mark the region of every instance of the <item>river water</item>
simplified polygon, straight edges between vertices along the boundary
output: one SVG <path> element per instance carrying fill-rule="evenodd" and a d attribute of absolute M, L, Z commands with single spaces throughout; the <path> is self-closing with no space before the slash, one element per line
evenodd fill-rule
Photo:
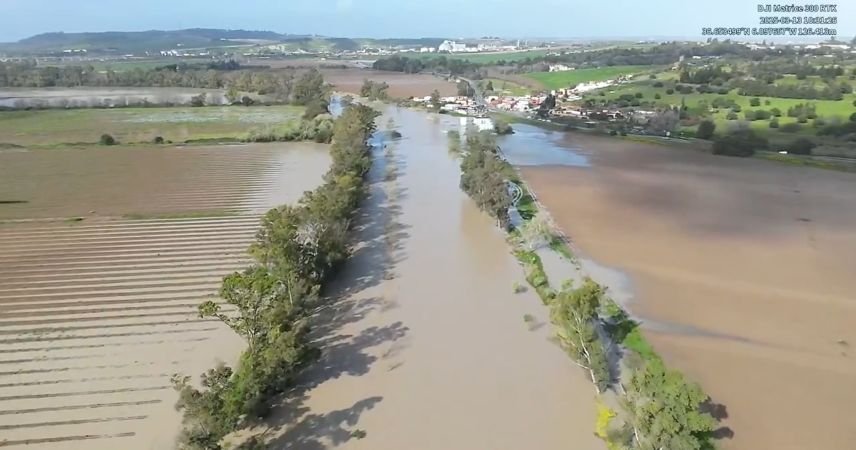
<path fill-rule="evenodd" d="M 505 241 L 505 236 L 485 214 L 481 213 L 459 188 L 459 162 L 447 152 L 447 130 L 461 128 L 458 119 L 388 106 L 378 121 L 382 128 L 391 120 L 403 136 L 402 140 L 381 142 L 374 152 L 375 164 L 370 175 L 370 193 L 356 225 L 360 242 L 332 292 L 337 300 L 321 311 L 314 331 L 325 354 L 303 381 L 303 389 L 278 408 L 273 420 L 273 448 L 306 449 L 334 448 L 375 449 L 600 449 L 605 445 L 592 434 L 595 418 L 594 389 L 584 375 L 552 340 L 547 310 L 534 292 L 513 294 L 513 283 L 525 284 L 524 275 Z"/>

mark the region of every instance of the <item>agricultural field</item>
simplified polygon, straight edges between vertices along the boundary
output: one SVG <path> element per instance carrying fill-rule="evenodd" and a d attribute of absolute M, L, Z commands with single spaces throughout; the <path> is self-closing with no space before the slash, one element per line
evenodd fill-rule
<path fill-rule="evenodd" d="M 110 134 L 121 143 L 133 143 L 150 142 L 157 136 L 176 142 L 191 140 L 217 140 L 240 139 L 246 136 L 250 129 L 258 126 L 275 125 L 298 120 L 303 113 L 303 107 L 287 106 L 259 106 L 255 107 L 213 106 L 214 107 L 132 108 L 11 111 L 0 112 L 0 145 L 7 144 L 22 146 L 51 146 L 82 143 L 97 143 L 102 133 Z"/>
<path fill-rule="evenodd" d="M 533 89 L 523 85 L 507 80 L 487 78 L 481 81 L 486 85 L 489 82 L 491 82 L 496 93 L 501 93 L 505 95 L 520 96 L 531 94 Z"/>
<path fill-rule="evenodd" d="M 197 304 L 216 295 L 221 277 L 248 264 L 247 248 L 257 229 L 260 215 L 272 206 L 293 202 L 305 191 L 319 185 L 330 161 L 325 145 L 292 143 L 177 148 L 164 146 L 153 148 L 0 149 L 0 313 L 0 413 L 4 418 L 1 445 L 37 445 L 44 449 L 135 449 L 172 448 L 182 418 L 173 408 L 177 398 L 169 379 L 175 373 L 197 376 L 220 361 L 233 363 L 243 347 L 243 341 L 219 321 L 198 319 Z"/>
<path fill-rule="evenodd" d="M 27 108 L 38 109 L 47 107 L 60 108 L 111 107 L 143 103 L 147 101 L 153 104 L 189 104 L 192 97 L 204 93 L 206 94 L 206 105 L 226 105 L 225 91 L 218 89 L 203 89 L 172 87 L 125 87 L 27 88 L 17 88 L 5 87 L 0 89 L 0 107 L 6 108 L 23 109 Z"/>
<path fill-rule="evenodd" d="M 435 88 L 443 96 L 456 95 L 457 91 L 456 85 L 441 78 L 426 74 L 408 74 L 396 72 L 356 69 L 331 69 L 321 68 L 321 72 L 326 82 L 332 85 L 338 91 L 358 94 L 365 80 L 371 80 L 379 83 L 386 82 L 389 86 L 388 95 L 393 98 L 405 98 L 430 95 Z"/>
<path fill-rule="evenodd" d="M 558 51 L 557 49 L 534 50 L 513 52 L 475 53 L 459 53 L 449 54 L 427 53 L 408 53 L 401 55 L 411 58 L 429 59 L 444 56 L 448 59 L 467 60 L 473 63 L 482 64 L 494 64 L 499 61 L 505 61 L 510 62 L 524 60 L 528 58 L 533 58 L 542 57 L 550 53 Z"/>
<path fill-rule="evenodd" d="M 656 68 L 650 66 L 611 66 L 605 67 L 556 72 L 535 72 L 524 75 L 539 82 L 547 89 L 558 89 L 572 87 L 580 83 L 602 81 L 613 79 L 622 75 L 627 75 L 645 72 L 649 72 Z"/>

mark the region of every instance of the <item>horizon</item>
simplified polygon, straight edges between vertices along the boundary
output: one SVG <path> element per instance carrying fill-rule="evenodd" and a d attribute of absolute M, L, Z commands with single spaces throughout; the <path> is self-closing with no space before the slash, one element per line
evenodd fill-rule
<path fill-rule="evenodd" d="M 430 4 L 398 4 L 389 0 L 325 0 L 313 2 L 298 0 L 283 4 L 274 0 L 248 0 L 238 5 L 230 2 L 190 0 L 176 4 L 162 0 L 152 0 L 143 4 L 123 2 L 121 16 L 110 17 L 109 10 L 117 8 L 116 2 L 107 0 L 83 0 L 69 4 L 58 3 L 54 0 L 8 0 L 0 4 L 0 16 L 18 18 L 0 30 L 0 42 L 12 43 L 44 33 L 83 33 L 165 31 L 200 28 L 261 31 L 271 31 L 282 34 L 353 38 L 403 38 L 500 36 L 510 39 L 549 36 L 553 39 L 608 40 L 658 38 L 707 39 L 701 35 L 701 27 L 758 27 L 756 5 L 742 0 L 721 0 L 709 5 L 688 4 L 679 0 L 659 0 L 656 6 L 629 0 L 612 0 L 607 11 L 599 5 L 570 0 L 533 0 L 524 4 L 509 0 L 489 0 L 467 5 L 465 11 L 455 0 L 436 0 Z M 838 4 L 837 39 L 849 41 L 856 33 L 856 4 Z M 761 40 L 765 36 L 733 36 L 734 40 Z M 770 37 L 766 40 L 805 40 L 795 36 Z M 663 18 L 667 14 L 671 33 L 663 33 Z M 826 40 L 828 36 L 808 36 L 809 39 Z M 53 11 L 51 15 L 44 15 L 45 10 Z"/>

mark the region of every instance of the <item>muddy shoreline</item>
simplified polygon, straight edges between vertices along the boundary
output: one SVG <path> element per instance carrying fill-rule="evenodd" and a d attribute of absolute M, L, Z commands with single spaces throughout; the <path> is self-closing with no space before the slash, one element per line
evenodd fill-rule
<path fill-rule="evenodd" d="M 577 249 L 598 263 L 621 270 L 628 278 L 622 289 L 633 298 L 629 308 L 646 322 L 645 333 L 668 363 L 702 384 L 720 407 L 722 448 L 845 448 L 855 436 L 856 420 L 849 411 L 856 398 L 856 366 L 849 347 L 856 341 L 856 302 L 851 295 L 856 277 L 848 255 L 856 254 L 856 176 L 836 172 L 783 166 L 763 161 L 725 158 L 682 149 L 569 133 L 544 139 L 585 157 L 589 165 L 520 166 L 525 178 Z M 621 281 L 621 276 L 609 271 L 593 276 L 608 285 Z M 508 140 L 503 148 L 516 145 Z"/>

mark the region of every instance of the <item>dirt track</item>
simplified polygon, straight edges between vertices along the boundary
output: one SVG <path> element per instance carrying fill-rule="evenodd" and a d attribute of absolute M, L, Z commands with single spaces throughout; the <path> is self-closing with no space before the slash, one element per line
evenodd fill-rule
<path fill-rule="evenodd" d="M 273 145 L 224 148 L 44 151 L 0 154 L 3 193 L 25 203 L 0 203 L 0 219 L 13 219 L 0 226 L 0 432 L 0 446 L 32 446 L 49 449 L 170 449 L 181 422 L 173 407 L 176 397 L 168 379 L 174 372 L 197 376 L 220 360 L 232 362 L 244 343 L 221 323 L 197 318 L 196 306 L 217 291 L 221 277 L 247 263 L 246 250 L 258 226 L 259 214 L 270 206 L 293 201 L 320 182 L 329 160 L 324 150 L 315 146 Z M 171 214 L 215 210 L 220 216 L 179 219 L 155 218 L 134 220 L 118 217 L 123 214 Z M 83 222 L 45 221 L 34 218 L 84 216 Z"/>
<path fill-rule="evenodd" d="M 758 160 L 735 159 L 616 140 L 568 135 L 566 145 L 588 155 L 592 168 L 524 168 L 524 175 L 574 243 L 597 261 L 622 269 L 632 277 L 637 295 L 632 310 L 650 321 L 646 333 L 668 362 L 702 384 L 714 401 L 725 405 L 721 447 L 732 449 L 763 449 L 850 448 L 856 437 L 856 416 L 851 411 L 856 399 L 856 361 L 852 346 L 856 344 L 856 265 L 856 175 L 786 166 Z"/>

